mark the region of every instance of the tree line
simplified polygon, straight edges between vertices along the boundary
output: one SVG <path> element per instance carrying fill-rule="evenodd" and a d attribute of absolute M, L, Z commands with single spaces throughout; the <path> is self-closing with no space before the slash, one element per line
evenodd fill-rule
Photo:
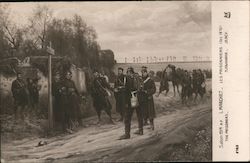
<path fill-rule="evenodd" d="M 64 18 L 60 19 L 53 16 L 53 10 L 45 5 L 37 5 L 33 10 L 31 15 L 27 18 L 28 20 L 26 24 L 22 26 L 18 25 L 11 17 L 11 11 L 8 4 L 0 4 L 0 59 L 12 57 L 23 58 L 29 56 L 39 56 L 46 55 L 45 50 L 47 46 L 51 43 L 52 47 L 55 51 L 55 55 L 64 58 L 63 62 L 59 62 L 62 64 L 74 64 L 78 67 L 99 68 L 105 67 L 110 69 L 117 62 L 110 55 L 100 55 L 101 48 L 97 41 L 97 34 L 94 28 L 86 23 L 82 17 L 76 14 L 70 18 Z M 46 63 L 38 62 L 33 65 L 46 72 Z M 114 53 L 110 50 L 109 54 L 113 54 Z"/>

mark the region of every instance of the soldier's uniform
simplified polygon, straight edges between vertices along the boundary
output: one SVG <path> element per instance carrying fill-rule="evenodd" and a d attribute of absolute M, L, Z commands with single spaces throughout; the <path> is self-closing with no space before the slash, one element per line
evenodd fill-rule
<path fill-rule="evenodd" d="M 29 82 L 27 88 L 28 86 L 30 101 L 31 106 L 33 109 L 37 109 L 37 106 L 39 102 L 39 88 L 40 90 L 38 83 L 38 79 L 33 79 L 32 82 Z"/>
<path fill-rule="evenodd" d="M 93 104 L 98 116 L 99 123 L 101 119 L 101 111 L 103 110 L 107 113 L 110 118 L 110 121 L 112 121 L 111 112 L 112 106 L 108 98 L 109 94 L 107 90 L 109 86 L 105 79 L 101 77 L 95 77 L 95 79 L 93 81 L 91 88 L 91 93 L 93 100 Z"/>
<path fill-rule="evenodd" d="M 62 116 L 64 124 L 64 128 L 72 129 L 72 122 L 78 121 L 76 122 L 81 123 L 81 118 L 80 103 L 79 94 L 77 90 L 74 82 L 70 79 L 65 78 L 61 83 L 61 87 L 60 104 L 62 106 L 63 114 Z"/>
<path fill-rule="evenodd" d="M 56 122 L 64 123 L 63 122 L 63 116 L 65 115 L 64 113 L 63 106 L 61 104 L 62 100 L 61 98 L 62 94 L 61 90 L 62 86 L 62 83 L 59 81 L 53 81 L 52 84 L 52 92 L 53 98 L 54 96 L 53 103 L 54 117 Z"/>
<path fill-rule="evenodd" d="M 149 119 L 152 131 L 153 129 L 154 131 L 154 119 L 156 115 L 155 112 L 153 96 L 153 93 L 154 95 L 156 91 L 156 87 L 154 82 L 151 78 L 147 76 L 142 78 L 142 83 L 141 87 L 138 92 L 139 104 L 140 104 L 139 106 L 143 112 L 143 116 L 144 120 L 145 120 Z M 143 69 L 142 71 L 144 71 Z"/>
<path fill-rule="evenodd" d="M 17 119 L 18 114 L 21 114 L 21 117 L 24 118 L 23 112 L 25 108 L 28 104 L 28 92 L 26 84 L 21 78 L 18 78 L 12 82 L 12 84 L 11 89 L 14 100 L 15 110 L 15 115 Z M 19 71 L 17 75 L 21 74 Z"/>
<path fill-rule="evenodd" d="M 198 88 L 197 89 L 199 95 L 200 93 L 201 99 L 206 92 L 205 86 L 202 85 L 205 83 L 205 77 L 203 73 L 202 74 L 201 70 L 198 70 L 197 79 L 197 84 Z"/>
<path fill-rule="evenodd" d="M 193 70 L 192 77 L 193 75 L 192 79 L 193 89 L 193 91 L 196 95 L 198 91 L 198 75 L 196 70 Z"/>
<path fill-rule="evenodd" d="M 123 121 L 124 116 L 124 112 L 126 103 L 125 98 L 126 98 L 125 93 L 125 88 L 126 78 L 124 74 L 119 74 L 121 75 L 118 75 L 114 83 L 114 94 L 116 101 L 116 110 L 119 114 L 120 112 L 121 117 L 120 121 Z M 123 71 L 124 70 L 120 68 L 120 70 L 121 70 Z"/>
<path fill-rule="evenodd" d="M 183 73 L 182 82 L 182 89 L 181 96 L 183 105 L 185 102 L 186 104 L 186 98 L 189 97 L 187 98 L 191 97 L 192 93 L 191 83 L 192 85 L 191 77 L 186 70 L 184 74 Z"/>
<path fill-rule="evenodd" d="M 131 104 L 131 99 L 132 95 L 131 93 L 138 90 L 138 80 L 134 75 L 132 76 L 128 76 L 127 74 L 126 79 L 125 89 L 126 99 L 126 106 L 127 106 L 125 110 L 125 121 L 124 119 L 125 127 L 125 134 L 120 137 L 120 139 L 128 139 L 130 138 L 131 122 L 132 116 L 135 109 L 136 111 L 138 122 L 138 131 L 136 131 L 136 134 L 142 135 L 143 133 L 143 113 L 141 109 L 142 108 L 138 106 L 136 107 L 132 107 Z M 129 67 L 131 68 L 128 68 L 128 71 L 132 72 L 134 74 L 133 68 Z"/>

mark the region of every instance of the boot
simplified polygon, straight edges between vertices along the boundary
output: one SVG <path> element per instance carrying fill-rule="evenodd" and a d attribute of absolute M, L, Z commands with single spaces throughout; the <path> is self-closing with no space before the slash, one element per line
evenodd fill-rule
<path fill-rule="evenodd" d="M 151 124 L 151 130 L 154 130 L 154 126 L 155 125 Z"/>
<path fill-rule="evenodd" d="M 133 133 L 139 135 L 143 135 L 143 130 L 139 130 L 141 129 L 137 130 L 137 131 Z"/>
<path fill-rule="evenodd" d="M 144 119 L 143 127 L 144 126 L 145 126 L 149 125 L 147 119 Z"/>
<path fill-rule="evenodd" d="M 125 134 L 121 136 L 118 140 L 129 139 L 130 139 L 130 134 Z"/>
<path fill-rule="evenodd" d="M 153 130 L 154 130 L 154 120 L 152 118 L 150 121 L 150 129 Z"/>
<path fill-rule="evenodd" d="M 73 131 L 71 129 L 67 128 L 66 131 L 67 133 L 72 134 L 73 134 Z"/>

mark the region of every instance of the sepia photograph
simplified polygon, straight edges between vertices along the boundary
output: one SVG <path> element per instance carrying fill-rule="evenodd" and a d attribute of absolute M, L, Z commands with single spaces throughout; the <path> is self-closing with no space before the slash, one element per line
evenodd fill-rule
<path fill-rule="evenodd" d="M 96 2 L 18 2 L 0 3 L 0 82 L 1 163 L 16 162 L 28 163 L 45 162 L 71 163 L 82 162 L 135 162 L 184 161 L 212 161 L 212 53 L 211 40 L 212 36 L 211 1 L 170 1 Z"/>

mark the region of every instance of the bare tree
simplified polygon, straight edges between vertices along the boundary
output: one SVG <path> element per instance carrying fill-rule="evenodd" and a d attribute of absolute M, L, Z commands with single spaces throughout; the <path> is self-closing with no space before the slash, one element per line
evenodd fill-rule
<path fill-rule="evenodd" d="M 5 39 L 1 41 L 7 41 L 9 47 L 11 49 L 12 55 L 14 51 L 18 52 L 22 42 L 23 42 L 23 29 L 19 27 L 14 23 L 12 21 L 10 17 L 10 12 L 11 12 L 8 5 L 4 4 L 0 4 L 0 22 L 2 37 L 1 39 Z"/>
<path fill-rule="evenodd" d="M 28 27 L 31 40 L 33 40 L 35 45 L 38 47 L 44 48 L 46 46 L 47 32 L 48 27 L 52 20 L 53 16 L 53 12 L 48 6 L 44 5 L 37 5 L 35 9 L 33 10 L 33 14 L 29 19 L 30 26 Z"/>

